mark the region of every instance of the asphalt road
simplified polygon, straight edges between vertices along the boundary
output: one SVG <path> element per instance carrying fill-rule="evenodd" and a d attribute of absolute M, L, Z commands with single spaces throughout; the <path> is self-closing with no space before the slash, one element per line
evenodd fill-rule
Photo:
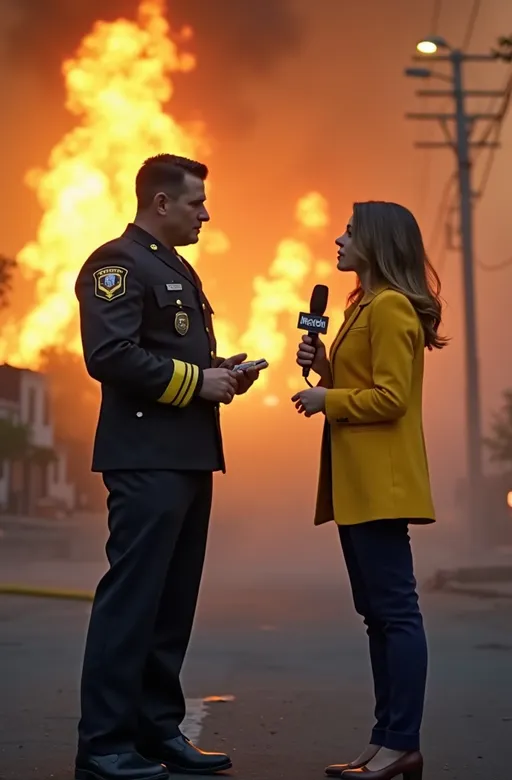
<path fill-rule="evenodd" d="M 339 582 L 300 586 L 300 581 L 283 586 L 239 588 L 217 587 L 206 581 L 184 678 L 191 711 L 190 733 L 206 749 L 223 749 L 231 753 L 235 764 L 229 775 L 243 780 L 320 779 L 326 763 L 350 759 L 366 741 L 371 721 L 371 689 L 364 632 L 352 607 L 345 580 L 341 574 Z M 510 776 L 508 746 L 512 739 L 512 601 L 477 601 L 463 596 L 423 594 L 422 599 L 429 636 L 431 662 L 423 748 L 427 763 L 425 780 L 485 780 Z M 83 603 L 5 596 L 0 598 L 0 778 L 6 780 L 69 780 L 72 776 L 78 706 L 77 685 L 89 606 Z M 213 695 L 235 697 L 230 701 L 204 705 L 202 699 Z"/>

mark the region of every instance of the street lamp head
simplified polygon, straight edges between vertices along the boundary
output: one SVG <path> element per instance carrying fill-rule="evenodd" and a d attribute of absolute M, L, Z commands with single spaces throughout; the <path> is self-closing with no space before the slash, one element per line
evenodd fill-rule
<path fill-rule="evenodd" d="M 405 75 L 409 77 L 418 78 L 428 78 L 432 76 L 432 71 L 427 68 L 416 68 L 413 67 L 405 69 Z"/>
<path fill-rule="evenodd" d="M 440 36 L 430 36 L 418 42 L 416 47 L 418 52 L 426 55 L 435 54 L 439 48 L 449 48 L 449 47 L 445 39 Z"/>

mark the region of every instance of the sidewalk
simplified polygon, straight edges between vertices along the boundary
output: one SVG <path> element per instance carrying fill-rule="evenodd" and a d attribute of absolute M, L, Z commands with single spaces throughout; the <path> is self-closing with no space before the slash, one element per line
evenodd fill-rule
<path fill-rule="evenodd" d="M 41 591 L 40 595 L 49 595 L 75 597 L 82 595 L 87 600 L 91 600 L 97 584 L 106 569 L 105 563 L 95 562 L 58 561 L 46 562 L 16 563 L 6 564 L 3 560 L 0 566 L 0 593 L 20 593 L 36 595 Z"/>
<path fill-rule="evenodd" d="M 0 517 L 0 592 L 56 596 L 89 600 L 108 565 L 104 547 L 107 535 L 106 522 L 101 515 L 84 516 L 64 522 Z M 250 582 L 253 587 L 262 585 L 279 587 L 293 583 L 314 590 L 329 583 L 336 588 L 346 577 L 340 553 L 332 534 L 315 537 L 315 547 L 311 551 L 292 539 L 287 550 L 281 538 L 280 545 L 267 554 L 264 541 L 256 534 L 235 540 L 219 523 L 214 522 L 208 546 L 205 579 L 207 586 L 222 590 L 236 587 L 239 582 Z M 413 532 L 413 544 L 419 589 L 424 591 L 458 593 L 480 598 L 512 598 L 512 548 L 504 548 L 471 554 L 457 538 L 445 539 L 435 532 L 426 534 L 421 530 Z"/>
<path fill-rule="evenodd" d="M 512 598 L 512 548 L 496 549 L 481 555 L 478 562 L 470 562 L 456 568 L 448 569 L 439 569 L 425 584 L 427 590 L 431 591 L 459 593 L 480 598 Z"/>
<path fill-rule="evenodd" d="M 9 519 L 4 516 L 0 520 L 0 593 L 22 593 L 26 595 L 51 595 L 39 591 L 55 591 L 52 595 L 74 597 L 91 598 L 98 582 L 108 566 L 104 551 L 105 531 L 99 531 L 99 522 L 92 516 L 62 522 L 24 518 Z"/>

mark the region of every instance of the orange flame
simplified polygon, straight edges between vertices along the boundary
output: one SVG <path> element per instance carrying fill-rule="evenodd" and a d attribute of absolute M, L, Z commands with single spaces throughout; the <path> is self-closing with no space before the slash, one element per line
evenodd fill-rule
<path fill-rule="evenodd" d="M 329 224 L 328 208 L 328 204 L 324 196 L 317 192 L 312 192 L 298 200 L 296 211 L 296 216 L 299 222 L 306 227 L 314 229 L 323 228 Z"/>
<path fill-rule="evenodd" d="M 201 124 L 186 125 L 178 123 L 167 110 L 174 93 L 172 74 L 189 72 L 196 66 L 193 54 L 180 52 L 178 44 L 189 39 L 193 32 L 187 27 L 177 37 L 164 15 L 165 0 L 141 0 L 136 21 L 120 19 L 112 23 L 97 22 L 91 33 L 85 36 L 74 57 L 63 64 L 68 110 L 77 117 L 77 126 L 54 147 L 46 170 L 30 171 L 26 183 L 35 190 L 43 212 L 36 239 L 22 248 L 17 259 L 24 275 L 37 279 L 35 307 L 23 321 L 4 328 L 0 342 L 0 360 L 19 366 L 38 367 L 41 351 L 50 346 L 65 346 L 74 352 L 81 353 L 76 299 L 74 293 L 75 277 L 84 260 L 96 247 L 121 232 L 135 214 L 133 181 L 142 159 L 167 150 L 190 158 L 209 153 L 206 131 Z M 286 347 L 286 330 L 295 328 L 297 312 L 307 304 L 301 296 L 302 285 L 312 270 L 325 277 L 331 269 L 323 260 L 317 263 L 307 242 L 308 232 L 322 230 L 329 222 L 327 203 L 319 193 L 310 193 L 299 200 L 296 207 L 299 239 L 293 236 L 280 241 L 267 276 L 255 277 L 249 319 L 244 332 L 238 333 L 233 323 L 222 319 L 215 322 L 220 354 L 230 355 L 245 349 L 251 357 L 265 357 L 274 365 L 282 360 Z M 211 255 L 229 250 L 229 239 L 220 231 L 207 227 L 200 246 Z M 199 250 L 195 245 L 185 252 L 192 264 L 197 262 Z M 265 387 L 268 376 L 259 385 Z"/>
<path fill-rule="evenodd" d="M 18 254 L 18 263 L 28 276 L 37 275 L 37 304 L 21 326 L 11 327 L 0 343 L 0 357 L 19 365 L 35 365 L 42 349 L 50 345 L 66 343 L 72 350 L 79 351 L 76 303 L 73 289 L 77 273 L 86 256 L 99 245 L 121 232 L 134 215 L 133 180 L 142 159 L 170 148 L 177 154 L 192 157 L 206 146 L 201 127 L 182 127 L 162 108 L 173 96 L 172 73 L 189 71 L 196 65 L 193 55 L 180 53 L 170 34 L 170 26 L 163 14 L 164 0 L 143 0 L 139 8 L 138 23 L 120 19 L 113 23 L 98 22 L 91 33 L 84 38 L 75 57 L 63 64 L 67 93 L 67 109 L 79 118 L 79 124 L 53 148 L 47 171 L 30 171 L 26 182 L 33 188 L 44 211 L 36 240 L 27 244 Z"/>

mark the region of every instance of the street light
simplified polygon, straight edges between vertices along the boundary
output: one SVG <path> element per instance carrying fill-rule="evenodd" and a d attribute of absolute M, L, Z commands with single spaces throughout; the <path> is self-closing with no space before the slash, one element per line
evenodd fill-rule
<path fill-rule="evenodd" d="M 424 79 L 433 78 L 451 83 L 452 83 L 452 78 L 443 73 L 431 70 L 430 68 L 422 68 L 415 67 L 411 68 L 406 68 L 404 72 L 407 77 L 420 78 Z"/>
<path fill-rule="evenodd" d="M 440 36 L 430 36 L 427 38 L 423 39 L 417 43 L 416 49 L 422 54 L 428 55 L 435 54 L 439 48 L 450 48 L 448 44 L 445 39 Z"/>
<path fill-rule="evenodd" d="M 427 68 L 416 68 L 412 67 L 414 68 L 409 68 L 405 69 L 405 75 L 409 77 L 422 78 L 430 78 L 432 75 L 432 71 Z"/>

